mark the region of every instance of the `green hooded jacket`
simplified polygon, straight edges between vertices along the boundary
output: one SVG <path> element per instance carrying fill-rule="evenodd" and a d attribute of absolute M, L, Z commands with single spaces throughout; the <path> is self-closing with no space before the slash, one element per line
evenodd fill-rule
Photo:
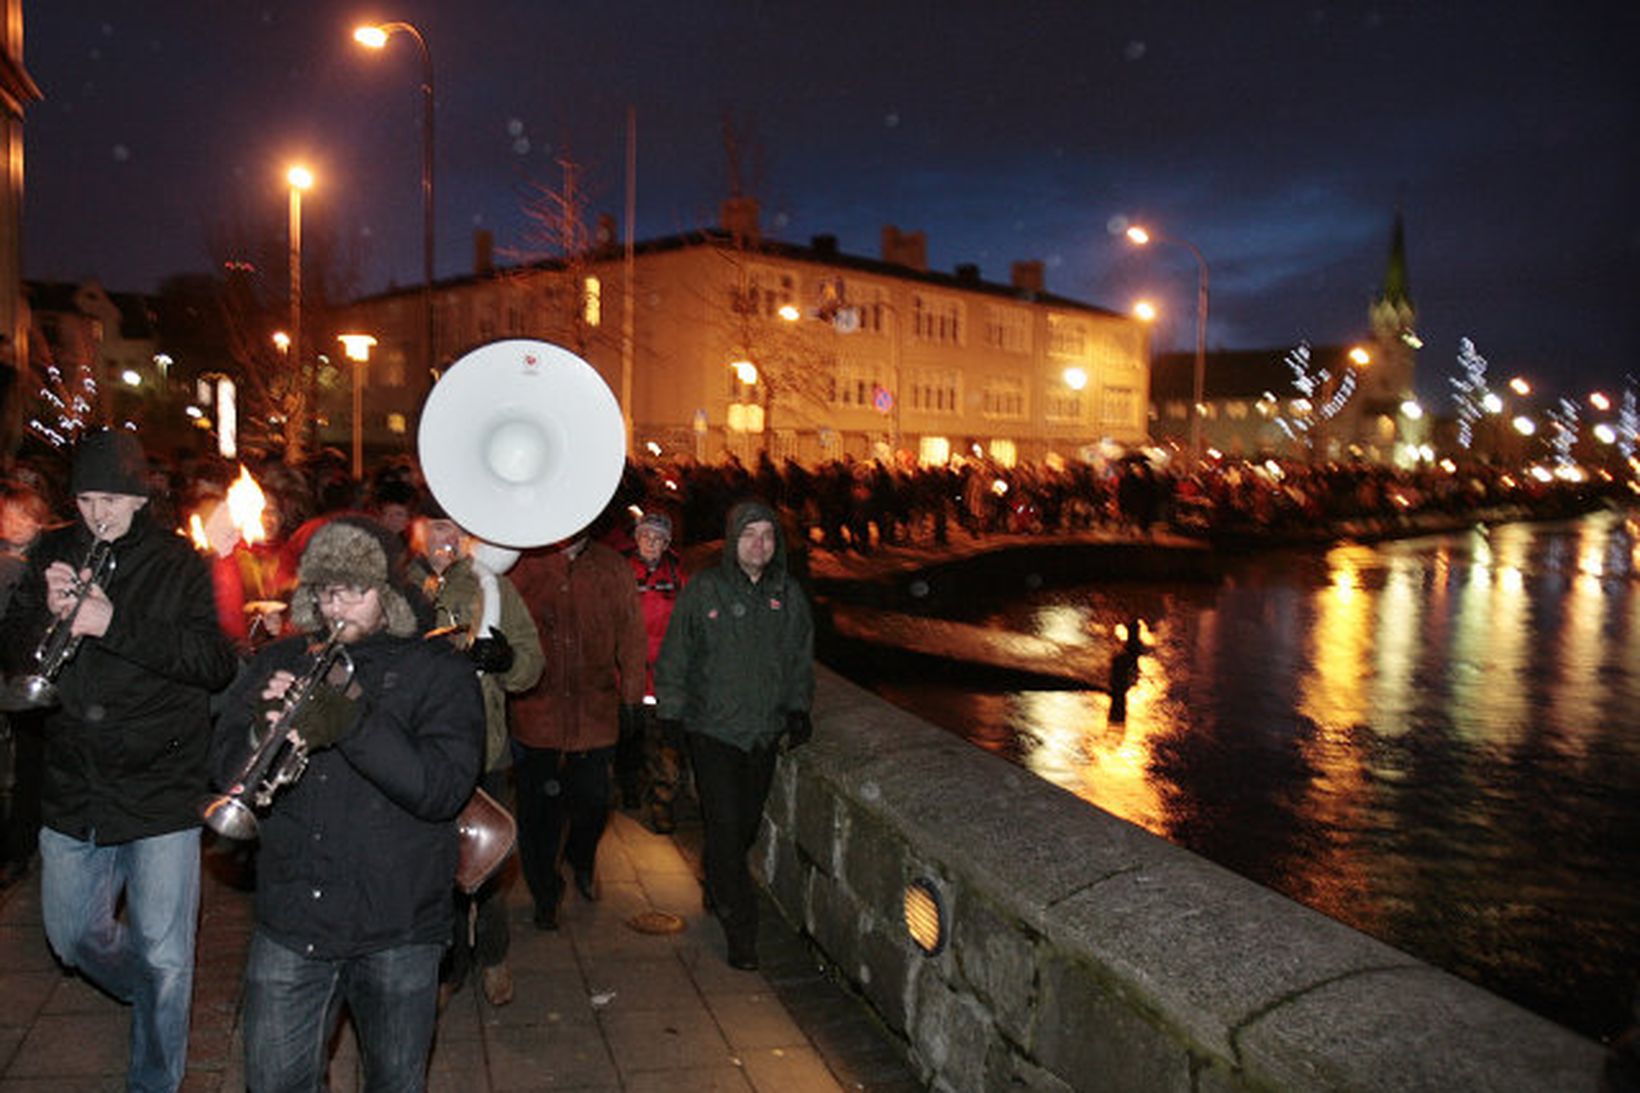
<path fill-rule="evenodd" d="M 683 722 L 687 730 L 708 735 L 746 751 L 775 744 L 785 730 L 788 711 L 809 711 L 814 690 L 812 617 L 806 595 L 787 569 L 784 537 L 776 514 L 760 502 L 741 502 L 729 513 L 722 564 L 693 576 L 678 598 L 654 671 L 658 718 Z M 762 520 L 775 524 L 775 553 L 759 580 L 754 584 L 739 565 L 736 545 L 746 525 Z"/>

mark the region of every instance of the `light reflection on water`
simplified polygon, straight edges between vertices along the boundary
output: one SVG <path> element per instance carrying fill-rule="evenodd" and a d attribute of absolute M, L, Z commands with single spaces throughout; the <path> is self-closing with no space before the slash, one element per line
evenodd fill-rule
<path fill-rule="evenodd" d="M 1258 557 L 1239 563 L 1218 587 L 1097 584 L 971 607 L 963 617 L 1075 644 L 1114 645 L 1112 629 L 1135 614 L 1148 622 L 1149 648 L 1123 724 L 1107 724 L 1105 694 L 1073 691 L 983 692 L 947 682 L 877 681 L 884 695 L 1008 757 L 1083 798 L 1333 916 L 1592 1035 L 1610 1035 L 1624 1025 L 1640 961 L 1640 539 L 1633 522 L 1608 513 L 1558 525 L 1513 525 L 1425 539 Z"/>

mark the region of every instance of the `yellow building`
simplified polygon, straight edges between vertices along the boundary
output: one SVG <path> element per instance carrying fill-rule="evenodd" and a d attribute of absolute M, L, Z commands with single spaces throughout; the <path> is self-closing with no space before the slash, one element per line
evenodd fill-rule
<path fill-rule="evenodd" d="M 879 259 L 843 254 L 829 236 L 802 246 L 761 238 L 754 201 L 741 199 L 725 203 L 724 227 L 637 244 L 629 262 L 615 243 L 573 260 L 494 270 L 481 234 L 473 276 L 439 283 L 433 294 L 437 370 L 480 344 L 503 337 L 540 338 L 577 351 L 599 370 L 629 415 L 631 451 L 640 456 L 752 459 L 762 452 L 807 463 L 846 456 L 886 459 L 892 450 L 929 464 L 981 454 L 1001 462 L 1084 457 L 1105 441 L 1131 446 L 1145 440 L 1148 401 L 1147 329 L 1128 317 L 1044 292 L 1041 262 L 1015 263 L 1010 284 L 985 282 L 973 266 L 948 274 L 928 270 L 924 236 L 885 227 Z M 415 357 L 424 318 L 419 288 L 357 300 L 344 314 L 343 325 L 379 339 L 366 371 L 363 399 L 365 444 L 374 452 L 414 448 L 415 415 L 431 374 Z M 351 429 L 349 381 L 338 366 L 325 377 L 326 442 L 342 446 Z M 607 220 L 599 237 L 613 239 Z"/>
<path fill-rule="evenodd" d="M 0 185 L 0 408 L 0 455 L 13 451 L 21 439 L 23 394 L 29 372 L 28 341 L 29 318 L 21 290 L 20 226 L 24 179 L 23 123 L 26 106 L 40 98 L 40 92 L 26 71 L 23 58 L 23 14 L 21 0 L 0 0 L 0 160 L 5 176 Z"/>

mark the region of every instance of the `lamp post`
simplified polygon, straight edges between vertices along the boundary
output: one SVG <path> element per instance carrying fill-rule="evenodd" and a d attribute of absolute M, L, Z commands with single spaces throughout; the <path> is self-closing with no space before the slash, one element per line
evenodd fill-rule
<path fill-rule="evenodd" d="M 411 36 L 419 46 L 422 62 L 422 176 L 421 183 L 423 202 L 423 278 L 422 297 L 426 366 L 430 377 L 436 361 L 434 318 L 432 295 L 434 272 L 434 73 L 429 46 L 421 31 L 409 22 L 395 21 L 374 25 L 361 26 L 354 30 L 354 39 L 365 47 L 376 50 L 384 49 L 390 35 L 401 32 Z"/>
<path fill-rule="evenodd" d="M 1189 249 L 1197 264 L 1198 276 L 1196 342 L 1193 378 L 1193 396 L 1189 440 L 1193 464 L 1201 459 L 1202 451 L 1202 413 L 1205 394 L 1205 344 L 1209 299 L 1209 274 L 1207 264 L 1199 249 L 1187 240 L 1149 231 L 1139 225 L 1128 227 L 1127 236 L 1135 245 L 1144 246 L 1153 241 L 1171 242 Z"/>
<path fill-rule="evenodd" d="M 294 165 L 287 170 L 287 181 L 289 185 L 289 253 L 290 339 L 295 365 L 295 382 L 303 393 L 305 411 L 314 421 L 315 447 L 317 443 L 317 375 L 315 370 L 310 382 L 304 381 L 303 370 L 301 312 L 302 297 L 301 278 L 301 229 L 302 193 L 314 185 L 314 176 L 306 166 Z"/>
<path fill-rule="evenodd" d="M 377 344 L 377 339 L 367 334 L 342 334 L 336 339 L 343 344 L 346 357 L 354 363 L 352 389 L 352 474 L 355 480 L 363 480 L 362 436 L 362 391 L 364 370 L 369 358 L 370 348 Z"/>

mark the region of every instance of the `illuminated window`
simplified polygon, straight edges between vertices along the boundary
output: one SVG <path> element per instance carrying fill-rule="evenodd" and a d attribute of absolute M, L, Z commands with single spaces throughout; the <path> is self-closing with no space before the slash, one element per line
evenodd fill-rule
<path fill-rule="evenodd" d="M 590 276 L 584 279 L 582 316 L 584 321 L 587 325 L 595 327 L 601 324 L 601 280 L 596 277 Z"/>
<path fill-rule="evenodd" d="M 404 414 L 395 412 L 387 414 L 385 419 L 388 431 L 396 435 L 403 435 L 407 430 L 407 422 Z"/>
<path fill-rule="evenodd" d="M 941 436 L 925 436 L 920 439 L 918 457 L 920 466 L 944 466 L 950 461 L 950 442 L 948 438 Z"/>
<path fill-rule="evenodd" d="M 1006 468 L 1013 468 L 1017 462 L 1017 448 L 1014 440 L 1003 438 L 997 438 L 990 441 L 987 448 L 989 457 L 1000 466 Z"/>

